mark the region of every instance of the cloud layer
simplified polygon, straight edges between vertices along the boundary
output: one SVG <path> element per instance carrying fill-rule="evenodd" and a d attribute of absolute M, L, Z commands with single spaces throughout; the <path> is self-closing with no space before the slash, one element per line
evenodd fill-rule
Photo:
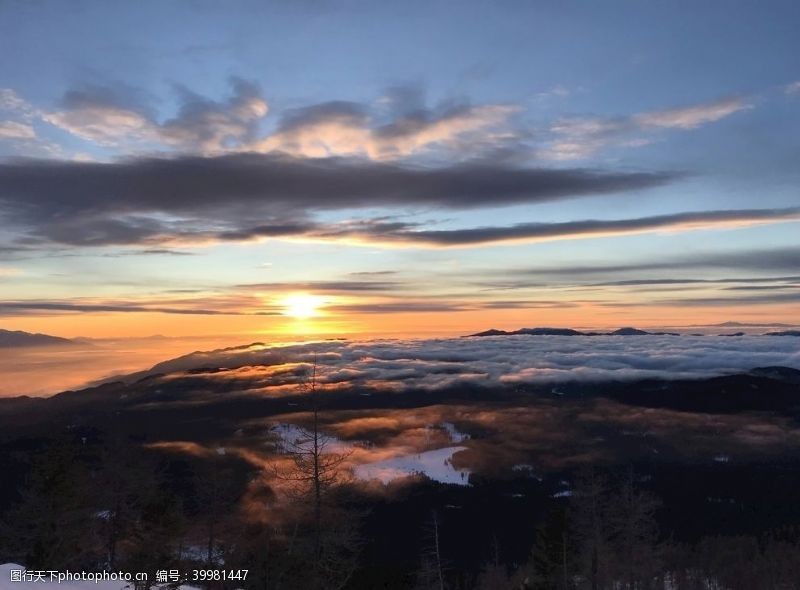
<path fill-rule="evenodd" d="M 697 378 L 744 372 L 758 366 L 782 365 L 800 369 L 800 340 L 792 337 L 748 336 L 737 337 L 653 336 L 542 337 L 516 336 L 433 340 L 393 340 L 362 342 L 330 341 L 283 347 L 256 346 L 195 353 L 157 365 L 145 374 L 168 373 L 206 368 L 223 367 L 235 371 L 216 374 L 222 379 L 236 376 L 236 369 L 252 367 L 238 376 L 250 379 L 250 389 L 269 388 L 299 382 L 303 367 L 317 358 L 320 382 L 339 386 L 352 385 L 396 389 L 449 387 L 460 383 L 491 387 L 522 383 L 623 380 L 650 378 Z"/>
<path fill-rule="evenodd" d="M 546 202 L 585 196 L 640 190 L 670 182 L 676 175 L 666 173 L 604 172 L 580 169 L 513 168 L 501 164 L 467 163 L 435 168 L 422 168 L 366 161 L 341 160 L 334 158 L 312 159 L 250 154 L 207 157 L 130 160 L 108 163 L 21 160 L 0 164 L 0 215 L 27 231 L 29 240 L 79 245 L 148 244 L 181 241 L 243 240 L 258 237 L 283 237 L 313 233 L 317 227 L 310 218 L 316 212 L 372 207 L 469 209 L 491 206 Z M 384 231 L 406 227 L 380 224 L 371 229 Z"/>

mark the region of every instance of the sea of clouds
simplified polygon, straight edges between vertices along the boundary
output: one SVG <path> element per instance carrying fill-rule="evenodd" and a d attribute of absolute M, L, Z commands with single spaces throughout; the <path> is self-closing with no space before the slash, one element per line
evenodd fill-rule
<path fill-rule="evenodd" d="M 800 337 L 746 336 L 733 337 L 711 336 L 522 336 L 417 340 L 325 341 L 284 346 L 257 345 L 194 353 L 158 364 L 150 370 L 136 376 L 213 368 L 238 369 L 256 367 L 262 369 L 251 375 L 266 386 L 268 381 L 278 379 L 287 384 L 295 381 L 316 361 L 318 382 L 397 388 L 439 388 L 465 383 L 486 386 L 549 382 L 627 380 L 647 378 L 698 378 L 746 372 L 756 367 L 780 365 L 800 369 Z"/>

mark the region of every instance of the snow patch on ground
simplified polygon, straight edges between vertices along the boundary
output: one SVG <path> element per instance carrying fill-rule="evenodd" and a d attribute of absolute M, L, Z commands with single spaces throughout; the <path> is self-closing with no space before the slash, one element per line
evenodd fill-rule
<path fill-rule="evenodd" d="M 452 458 L 455 453 L 467 448 L 462 446 L 455 446 L 442 448 L 411 455 L 405 455 L 393 458 L 365 464 L 356 467 L 355 474 L 358 478 L 366 480 L 378 479 L 385 484 L 400 478 L 416 475 L 423 475 L 433 480 L 441 483 L 468 486 L 470 470 L 455 468 L 452 463 Z"/>

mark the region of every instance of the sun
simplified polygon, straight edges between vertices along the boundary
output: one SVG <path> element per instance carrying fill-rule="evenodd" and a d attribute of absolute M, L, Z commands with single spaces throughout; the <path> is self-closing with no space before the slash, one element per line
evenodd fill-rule
<path fill-rule="evenodd" d="M 324 304 L 325 300 L 321 297 L 302 293 L 288 295 L 283 302 L 284 310 L 283 314 L 296 319 L 308 319 L 320 315 L 320 307 Z"/>

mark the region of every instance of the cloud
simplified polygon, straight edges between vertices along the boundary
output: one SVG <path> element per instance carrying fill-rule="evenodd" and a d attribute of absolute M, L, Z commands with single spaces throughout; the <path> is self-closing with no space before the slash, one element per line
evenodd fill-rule
<path fill-rule="evenodd" d="M 5 139 L 32 139 L 36 137 L 35 131 L 31 125 L 12 121 L 0 121 L 0 140 Z"/>
<path fill-rule="evenodd" d="M 753 108 L 752 103 L 740 98 L 727 98 L 716 101 L 619 117 L 582 117 L 562 118 L 549 126 L 552 139 L 549 145 L 540 150 L 539 155 L 554 160 L 570 160 L 587 158 L 604 148 L 610 146 L 636 147 L 648 144 L 653 140 L 646 133 L 661 130 L 691 130 L 706 124 L 718 121 L 739 112 Z"/>
<path fill-rule="evenodd" d="M 383 314 L 406 313 L 434 313 L 467 311 L 471 307 L 466 304 L 444 301 L 394 301 L 332 305 L 325 308 L 338 313 L 351 314 Z"/>
<path fill-rule="evenodd" d="M 398 274 L 398 271 L 388 270 L 382 270 L 378 271 L 359 271 L 347 273 L 351 276 L 385 276 L 394 275 Z"/>
<path fill-rule="evenodd" d="M 68 301 L 24 300 L 22 301 L 0 301 L 0 315 L 6 316 L 25 315 L 29 313 L 48 312 L 64 312 L 101 313 L 105 312 L 124 313 L 158 313 L 188 315 L 240 315 L 240 312 L 209 309 L 193 308 L 163 307 L 147 305 L 139 305 L 127 303 L 112 304 L 96 303 L 81 303 Z"/>
<path fill-rule="evenodd" d="M 560 84 L 556 84 L 545 91 L 534 94 L 534 98 L 540 100 L 544 100 L 554 98 L 564 99 L 570 96 L 572 93 L 568 88 Z"/>
<path fill-rule="evenodd" d="M 235 368 L 252 366 L 265 368 L 253 387 L 270 387 L 272 372 L 280 372 L 282 384 L 303 378 L 294 367 L 318 360 L 317 374 L 321 383 L 346 383 L 353 386 L 387 387 L 391 389 L 436 388 L 467 384 L 493 387 L 523 383 L 622 380 L 653 378 L 698 378 L 744 372 L 758 366 L 780 365 L 800 368 L 800 353 L 793 339 L 756 336 L 746 336 L 733 339 L 724 337 L 660 336 L 625 337 L 617 336 L 578 337 L 519 337 L 502 337 L 425 340 L 392 340 L 361 342 L 330 341 L 290 346 L 270 347 L 254 346 L 195 353 L 156 365 L 147 373 L 152 374 L 215 367 Z"/>
<path fill-rule="evenodd" d="M 369 281 L 343 280 L 341 281 L 321 281 L 252 283 L 236 285 L 235 288 L 250 291 L 303 291 L 307 290 L 322 294 L 329 293 L 348 293 L 396 291 L 405 285 L 398 281 Z"/>
<path fill-rule="evenodd" d="M 90 86 L 70 90 L 64 94 L 58 109 L 39 114 L 43 120 L 85 140 L 109 147 L 129 149 L 137 144 L 156 147 L 162 146 L 190 153 L 215 154 L 237 151 L 290 154 L 297 157 L 361 156 L 379 160 L 404 158 L 431 148 L 457 151 L 463 155 L 482 151 L 514 135 L 508 120 L 520 109 L 514 105 L 491 104 L 487 105 L 445 104 L 432 108 L 414 102 L 416 108 L 409 110 L 412 100 L 397 90 L 379 106 L 392 105 L 390 116 L 371 105 L 344 101 L 329 101 L 284 111 L 274 132 L 265 135 L 260 133 L 259 126 L 269 112 L 269 106 L 257 84 L 233 77 L 231 96 L 224 100 L 217 101 L 203 97 L 184 87 L 178 87 L 179 108 L 175 117 L 160 121 L 142 100 L 134 100 L 140 93 L 130 87 Z"/>
<path fill-rule="evenodd" d="M 800 248 L 794 247 L 779 248 L 734 252 L 698 252 L 690 256 L 667 257 L 657 260 L 616 264 L 601 264 L 549 267 L 541 267 L 513 270 L 507 269 L 496 272 L 503 275 L 522 275 L 548 277 L 563 277 L 569 280 L 596 280 L 597 276 L 654 271 L 697 269 L 731 269 L 758 272 L 792 272 L 800 268 Z"/>
<path fill-rule="evenodd" d="M 678 299 L 669 299 L 659 300 L 654 303 L 682 307 L 710 307 L 733 306 L 768 305 L 777 304 L 796 303 L 800 304 L 800 291 L 796 290 L 792 292 L 779 291 L 776 287 L 770 287 L 771 293 L 749 295 L 733 297 L 697 297 L 699 298 L 686 297 Z"/>
<path fill-rule="evenodd" d="M 364 105 L 351 102 L 333 101 L 292 110 L 285 114 L 275 133 L 252 145 L 253 150 L 263 152 L 279 151 L 297 156 L 315 158 L 333 156 L 364 156 L 376 160 L 404 158 L 432 147 L 457 148 L 461 153 L 483 151 L 488 144 L 501 143 L 504 136 L 512 131 L 508 129 L 496 136 L 491 133 L 491 129 L 499 130 L 507 125 L 509 118 L 520 109 L 511 105 L 450 105 L 438 109 L 418 108 L 412 112 L 404 112 L 384 123 Z"/>
<path fill-rule="evenodd" d="M 27 122 L 34 118 L 37 114 L 36 109 L 31 105 L 16 92 L 12 89 L 8 88 L 0 88 L 0 110 Z"/>
<path fill-rule="evenodd" d="M 128 145 L 132 143 L 161 144 L 199 153 L 216 153 L 242 146 L 255 138 L 259 123 L 269 110 L 260 90 L 255 84 L 233 77 L 231 97 L 223 101 L 214 101 L 200 96 L 184 88 L 179 88 L 180 107 L 175 117 L 160 122 L 144 107 L 131 101 L 129 88 L 121 91 L 106 87 L 91 87 L 68 91 L 62 99 L 60 110 L 41 115 L 45 121 L 81 138 L 107 146 Z"/>
<path fill-rule="evenodd" d="M 22 152 L 32 155 L 53 157 L 60 156 L 62 152 L 59 146 L 38 136 L 33 123 L 41 117 L 39 111 L 17 94 L 12 88 L 0 88 L 0 142 L 4 142 L 6 146 L 11 146 L 14 152 Z"/>
<path fill-rule="evenodd" d="M 685 107 L 657 111 L 635 115 L 632 119 L 635 124 L 643 128 L 649 127 L 675 129 L 693 129 L 707 123 L 714 122 L 741 111 L 753 108 L 753 104 L 738 98 L 727 98 L 715 102 L 699 104 Z"/>
<path fill-rule="evenodd" d="M 145 113 L 117 103 L 118 97 L 107 89 L 92 89 L 67 91 L 62 100 L 62 110 L 42 114 L 43 120 L 83 139 L 96 142 L 102 145 L 114 145 L 119 142 L 158 141 L 157 125 Z"/>
<path fill-rule="evenodd" d="M 485 302 L 479 306 L 483 309 L 548 309 L 563 308 L 578 307 L 579 302 L 559 300 L 498 300 Z"/>
<path fill-rule="evenodd" d="M 326 211 L 376 207 L 403 208 L 425 206 L 443 209 L 464 209 L 562 200 L 586 195 L 636 190 L 669 182 L 674 176 L 667 173 L 609 173 L 580 169 L 522 168 L 479 162 L 432 168 L 332 158 L 310 159 L 271 155 L 239 154 L 222 156 L 127 160 L 113 163 L 20 160 L 0 165 L 0 204 L 4 204 L 8 219 L 27 231 L 27 245 L 52 243 L 84 246 L 139 245 L 158 250 L 160 246 L 281 238 L 362 243 L 399 247 L 460 247 L 509 242 L 588 238 L 658 231 L 683 231 L 787 222 L 800 219 L 799 208 L 705 211 L 616 220 L 583 220 L 555 223 L 521 223 L 515 225 L 444 230 L 428 229 L 418 222 L 407 222 L 389 217 L 324 223 L 315 222 L 314 215 Z"/>
<path fill-rule="evenodd" d="M 616 117 L 565 117 L 552 122 L 545 133 L 535 131 L 517 116 L 524 109 L 519 105 L 503 103 L 472 104 L 467 100 L 450 100 L 427 106 L 422 87 L 392 87 L 378 101 L 362 102 L 330 100 L 283 111 L 270 133 L 261 129 L 271 108 L 256 83 L 231 77 L 231 94 L 222 101 L 204 97 L 183 86 L 176 87 L 178 107 L 173 117 L 156 116 L 150 96 L 124 84 L 76 87 L 65 92 L 57 108 L 48 110 L 35 109 L 11 89 L 0 90 L 0 105 L 28 123 L 37 118 L 83 139 L 127 155 L 162 149 L 183 153 L 210 155 L 237 152 L 280 153 L 305 158 L 346 157 L 368 158 L 379 161 L 434 160 L 452 162 L 484 157 L 529 163 L 535 157 L 556 160 L 585 159 L 607 146 L 641 146 L 652 142 L 652 133 L 670 129 L 691 130 L 753 107 L 751 102 L 735 96 L 708 102 Z M 569 96 L 569 90 L 558 84 L 535 98 Z M 48 149 L 55 154 L 56 145 Z"/>
<path fill-rule="evenodd" d="M 800 81 L 795 81 L 785 86 L 784 91 L 787 94 L 795 94 L 800 93 Z"/>
<path fill-rule="evenodd" d="M 279 315 L 281 311 L 277 306 L 267 304 L 259 297 L 245 292 L 230 290 L 224 292 L 214 293 L 192 297 L 174 297 L 120 298 L 111 299 L 82 297 L 59 299 L 36 299 L 0 300 L 0 315 L 9 316 L 35 314 L 40 315 L 70 313 L 154 313 L 192 315 L 251 315 L 256 316 Z M 170 290 L 168 293 L 196 293 L 201 292 L 193 289 Z"/>
<path fill-rule="evenodd" d="M 670 182 L 676 174 L 656 172 L 602 172 L 584 169 L 521 168 L 482 162 L 427 168 L 360 160 L 294 158 L 283 155 L 234 154 L 212 157 L 143 158 L 106 163 L 39 160 L 19 160 L 0 163 L 0 203 L 7 221 L 26 234 L 30 244 L 49 242 L 76 245 L 143 244 L 149 246 L 177 241 L 245 240 L 257 237 L 282 237 L 305 234 L 318 229 L 309 217 L 318 212 L 360 208 L 388 207 L 399 209 L 421 206 L 448 209 L 463 209 L 555 201 L 585 196 L 640 190 Z M 389 224 L 380 228 L 383 232 L 402 227 Z"/>
<path fill-rule="evenodd" d="M 446 246 L 467 246 L 524 241 L 529 242 L 625 235 L 656 231 L 682 231 L 746 226 L 769 223 L 800 221 L 800 208 L 782 209 L 732 210 L 695 212 L 617 220 L 588 220 L 557 223 L 523 223 L 510 226 L 488 227 L 448 230 L 422 230 L 404 228 L 398 231 L 371 231 L 368 226 L 361 237 L 368 241 L 421 245 Z M 359 233 L 356 229 L 351 235 L 359 237 Z"/>
<path fill-rule="evenodd" d="M 795 283 L 800 281 L 800 276 L 793 276 L 767 277 L 751 277 L 708 279 L 686 278 L 633 279 L 595 283 L 588 285 L 593 287 L 618 286 L 640 286 L 663 285 L 707 284 L 746 283 Z"/>

